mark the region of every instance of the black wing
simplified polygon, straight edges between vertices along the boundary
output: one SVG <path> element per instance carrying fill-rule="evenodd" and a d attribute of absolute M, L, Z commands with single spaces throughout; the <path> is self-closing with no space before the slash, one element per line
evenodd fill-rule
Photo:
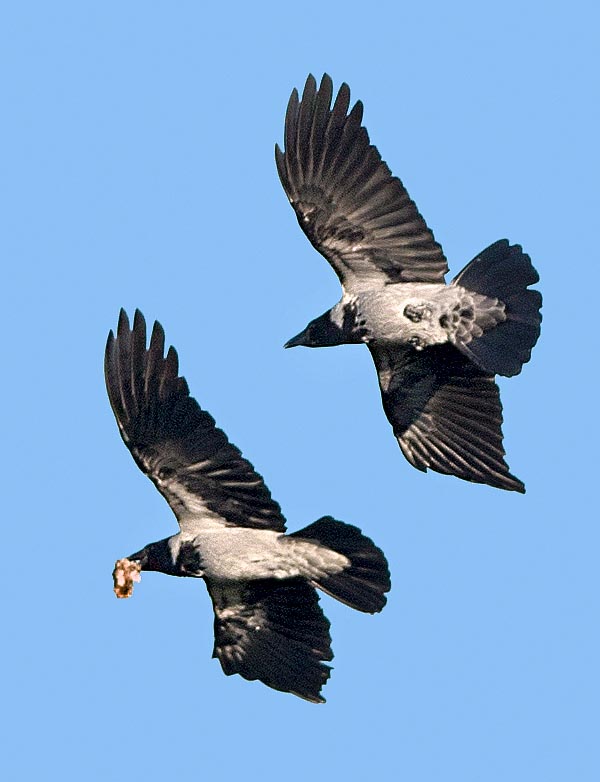
<path fill-rule="evenodd" d="M 141 470 L 150 477 L 176 514 L 181 527 L 191 530 L 201 527 L 208 519 L 228 525 L 285 531 L 285 522 L 279 506 L 272 498 L 262 478 L 216 425 L 214 419 L 190 396 L 186 380 L 178 375 L 178 358 L 175 349 L 171 346 L 164 358 L 164 331 L 158 322 L 154 323 L 149 349 L 146 349 L 146 323 L 140 311 L 136 310 L 132 331 L 126 313 L 121 309 L 116 340 L 111 330 L 108 337 L 105 355 L 105 377 L 109 399 L 123 439 Z"/>
<path fill-rule="evenodd" d="M 430 469 L 474 482 L 483 483 L 502 489 L 525 492 L 523 483 L 510 473 L 504 458 L 502 427 L 502 409 L 498 389 L 493 375 L 482 372 L 452 345 L 433 346 L 419 352 L 411 348 L 387 348 L 371 343 L 370 348 L 377 369 L 384 408 L 404 455 L 413 466 L 423 471 Z"/>
<path fill-rule="evenodd" d="M 332 79 L 325 74 L 317 91 L 314 76 L 308 76 L 301 101 L 295 88 L 290 96 L 285 120 L 285 152 L 276 145 L 275 154 L 279 176 L 301 226 L 315 248 L 327 258 L 347 292 L 392 282 L 442 282 L 448 269 L 444 253 L 399 179 L 393 176 L 375 146 L 371 145 L 367 131 L 361 124 L 363 107 L 359 100 L 348 114 L 350 91 L 344 82 L 331 109 Z"/>
<path fill-rule="evenodd" d="M 207 584 L 215 612 L 215 643 L 213 657 L 218 658 L 226 675 L 239 674 L 247 680 L 258 680 L 275 689 L 292 693 L 313 702 L 325 702 L 319 692 L 330 676 L 330 667 L 322 663 L 332 659 L 330 625 L 319 605 L 317 591 L 300 577 L 283 581 L 274 579 L 257 580 L 243 584 Z"/>

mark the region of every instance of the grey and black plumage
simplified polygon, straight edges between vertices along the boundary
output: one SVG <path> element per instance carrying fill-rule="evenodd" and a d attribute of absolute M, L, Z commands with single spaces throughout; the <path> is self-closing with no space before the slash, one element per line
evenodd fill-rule
<path fill-rule="evenodd" d="M 260 475 L 190 394 L 185 378 L 179 376 L 177 352 L 171 346 L 164 356 L 165 338 L 161 325 L 155 321 L 148 348 L 144 316 L 136 310 L 132 329 L 125 311 L 121 311 L 116 337 L 111 330 L 105 352 L 105 376 L 109 399 L 121 434 L 137 465 L 153 482 L 174 511 L 181 531 L 120 561 L 138 569 L 204 579 L 214 606 L 214 652 L 227 676 L 235 673 L 315 702 L 324 701 L 319 692 L 331 673 L 325 662 L 332 660 L 329 624 L 318 603 L 317 587 L 357 610 L 372 613 L 382 610 L 390 587 L 389 569 L 383 553 L 357 528 L 327 516 L 297 532 L 285 535 L 285 519 Z"/>
<path fill-rule="evenodd" d="M 509 472 L 502 443 L 502 406 L 494 376 L 519 374 L 540 334 L 541 293 L 527 288 L 540 278 L 521 247 L 500 239 L 482 252 L 448 285 L 443 281 L 448 270 L 445 255 L 399 179 L 393 176 L 362 125 L 363 106 L 359 100 L 350 111 L 350 89 L 343 83 L 332 105 L 333 89 L 331 78 L 325 74 L 318 88 L 313 75 L 307 79 L 301 99 L 294 88 L 287 107 L 283 151 L 276 144 L 275 155 L 279 176 L 301 227 L 314 247 L 330 262 L 343 287 L 341 302 L 313 321 L 285 346 L 317 347 L 366 342 L 376 365 L 384 409 L 403 453 L 411 464 L 422 471 L 429 469 L 503 489 L 525 492 L 523 483 Z"/>

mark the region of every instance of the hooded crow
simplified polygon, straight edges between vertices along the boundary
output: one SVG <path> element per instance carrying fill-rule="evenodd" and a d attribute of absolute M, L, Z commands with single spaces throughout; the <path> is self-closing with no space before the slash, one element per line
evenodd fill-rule
<path fill-rule="evenodd" d="M 393 176 L 362 125 L 363 106 L 359 100 L 349 112 L 350 89 L 343 83 L 332 106 L 332 79 L 325 74 L 318 89 L 313 75 L 308 76 L 301 100 L 295 88 L 289 100 L 285 121 L 284 152 L 276 144 L 275 153 L 278 174 L 300 225 L 314 247 L 327 258 L 342 283 L 342 300 L 284 345 L 317 347 L 366 342 L 372 355 L 378 375 L 384 409 L 405 458 L 420 471 L 432 470 L 503 489 L 525 492 L 523 483 L 509 472 L 502 443 L 502 408 L 494 375 L 518 375 L 540 334 L 541 293 L 527 288 L 540 278 L 520 246 L 500 239 L 475 257 L 448 286 L 443 279 L 448 270 L 445 255 L 399 179 Z"/>
<path fill-rule="evenodd" d="M 190 394 L 186 380 L 178 374 L 178 356 L 173 346 L 164 354 L 165 338 L 161 324 L 155 322 L 147 349 L 145 317 L 136 310 L 132 330 L 126 313 L 121 309 L 116 338 L 110 331 L 105 351 L 105 376 L 109 399 L 123 439 L 139 468 L 150 478 L 172 508 L 181 531 L 116 562 L 114 576 L 116 597 L 129 597 L 142 571 L 153 570 L 176 576 L 204 578 L 214 608 L 214 653 L 226 675 L 237 674 L 317 703 L 325 701 L 319 692 L 331 673 L 324 661 L 332 660 L 330 624 L 320 608 L 316 587 L 359 611 L 373 613 L 382 610 L 391 584 L 386 557 L 358 528 L 325 516 L 302 530 L 286 535 L 285 519 L 261 477 Z"/>

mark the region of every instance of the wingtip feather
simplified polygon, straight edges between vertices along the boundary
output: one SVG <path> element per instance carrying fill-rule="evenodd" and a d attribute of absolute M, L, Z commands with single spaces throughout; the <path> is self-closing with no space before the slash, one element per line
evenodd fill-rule
<path fill-rule="evenodd" d="M 130 322 L 127 313 L 124 308 L 121 308 L 119 314 L 117 333 L 118 338 L 120 339 L 126 335 L 126 333 L 130 331 Z"/>

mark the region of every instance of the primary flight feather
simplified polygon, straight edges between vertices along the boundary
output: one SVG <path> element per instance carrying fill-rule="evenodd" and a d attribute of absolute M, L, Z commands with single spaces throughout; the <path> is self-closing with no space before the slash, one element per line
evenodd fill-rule
<path fill-rule="evenodd" d="M 155 321 L 148 348 L 144 316 L 136 310 L 132 329 L 126 314 L 121 310 L 116 336 L 110 331 L 105 351 L 105 377 L 109 399 L 122 437 L 138 466 L 152 481 L 171 506 L 181 531 L 116 562 L 114 574 L 116 596 L 129 597 L 142 571 L 153 570 L 172 575 L 204 579 L 214 607 L 214 652 L 227 676 L 236 673 L 314 702 L 322 702 L 321 689 L 329 677 L 330 667 L 324 663 L 332 659 L 329 624 L 318 603 L 317 587 L 357 610 L 372 613 L 382 610 L 391 584 L 385 555 L 357 528 L 326 516 L 297 532 L 285 535 L 285 519 L 260 475 L 191 396 L 186 381 L 179 374 L 177 353 L 172 346 L 164 356 L 165 340 L 162 326 Z"/>
<path fill-rule="evenodd" d="M 448 270 L 445 255 L 399 179 L 393 176 L 362 125 L 363 104 L 359 101 L 350 109 L 350 89 L 343 83 L 332 105 L 333 84 L 326 74 L 318 87 L 312 74 L 307 79 L 301 99 L 294 88 L 285 117 L 284 150 L 274 147 L 279 177 L 305 235 L 336 271 L 343 290 L 341 300 L 285 345 L 315 347 L 366 342 L 376 365 L 384 409 L 403 453 L 411 464 L 422 471 L 429 469 L 503 489 L 525 492 L 523 483 L 511 474 L 504 458 L 501 403 L 494 375 L 515 376 L 529 359 L 540 332 L 542 294 L 528 288 L 540 278 L 521 247 L 502 239 L 478 254 L 449 285 L 443 281 Z"/>

